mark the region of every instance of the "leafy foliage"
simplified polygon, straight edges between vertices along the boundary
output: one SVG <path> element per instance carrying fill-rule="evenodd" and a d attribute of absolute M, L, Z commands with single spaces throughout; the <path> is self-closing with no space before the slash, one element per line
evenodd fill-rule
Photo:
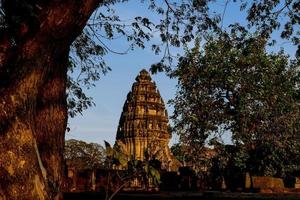
<path fill-rule="evenodd" d="M 245 164 L 248 170 L 259 175 L 281 175 L 291 167 L 300 166 L 298 161 L 292 158 L 299 157 L 299 110 L 299 60 L 292 60 L 282 51 L 278 53 L 267 53 L 265 49 L 267 39 L 260 35 L 252 35 L 238 26 L 233 28 L 231 35 L 223 34 L 217 39 L 210 38 L 201 51 L 198 43 L 191 51 L 187 50 L 186 55 L 181 58 L 177 69 L 173 71 L 172 76 L 178 78 L 178 89 L 175 100 L 171 101 L 175 108 L 173 119 L 175 125 L 174 129 L 180 136 L 183 143 L 195 149 L 215 141 L 221 141 L 223 134 L 232 135 L 232 143 L 240 148 L 241 157 L 248 157 Z"/>
<path fill-rule="evenodd" d="M 135 178 L 137 178 L 142 181 L 145 185 L 148 185 L 149 178 L 153 179 L 154 184 L 158 185 L 160 182 L 160 165 L 159 161 L 158 161 L 154 159 L 150 159 L 149 155 L 146 151 L 145 154 L 145 160 L 141 161 L 142 160 L 136 160 L 130 157 L 130 156 L 125 150 L 125 149 L 121 147 L 123 146 L 121 142 L 120 141 L 113 147 L 107 142 L 105 140 L 105 142 L 107 157 L 109 164 L 109 168 L 113 167 L 127 169 L 126 172 L 127 171 L 126 179 L 131 180 Z"/>
<path fill-rule="evenodd" d="M 252 0 L 250 4 L 249 1 L 241 0 L 242 4 L 241 5 L 241 10 L 248 9 L 248 14 L 247 18 L 250 26 L 256 26 L 257 28 L 264 36 L 269 37 L 274 30 L 282 29 L 281 30 L 280 36 L 285 39 L 290 40 L 294 45 L 298 46 L 297 55 L 298 57 L 300 54 L 300 41 L 299 34 L 300 36 L 299 30 L 300 18 L 299 14 L 300 8 L 300 2 L 297 0 L 286 0 L 282 1 L 278 0 L 274 1 L 265 1 L 261 0 L 257 1 L 253 1 Z"/>
<path fill-rule="evenodd" d="M 154 43 L 150 45 L 155 54 L 163 53 L 161 61 L 153 65 L 153 71 L 157 71 L 159 66 L 161 71 L 170 69 L 169 67 L 174 57 L 171 53 L 170 48 L 172 46 L 178 47 L 183 43 L 191 42 L 194 37 L 195 32 L 199 33 L 208 30 L 209 28 L 216 27 L 214 20 L 209 17 L 208 12 L 208 5 L 205 0 L 200 6 L 199 3 L 190 4 L 189 2 L 178 3 L 175 1 L 163 1 L 159 3 L 156 1 L 141 1 L 146 7 L 148 4 L 150 12 L 156 13 L 159 20 L 161 21 L 154 23 L 146 16 L 137 16 L 133 19 L 129 20 L 122 20 L 115 12 L 112 5 L 116 3 L 125 2 L 120 0 L 108 1 L 95 12 L 88 22 L 85 29 L 80 37 L 78 37 L 71 47 L 69 73 L 68 99 L 69 111 L 69 116 L 74 117 L 77 113 L 81 113 L 86 109 L 94 104 L 92 98 L 86 95 L 83 88 L 89 89 L 94 86 L 94 82 L 100 79 L 101 73 L 105 74 L 111 70 L 104 60 L 104 56 L 108 53 L 125 54 L 129 51 L 138 48 L 146 48 L 146 42 L 151 42 L 154 33 L 159 33 L 161 43 Z M 124 38 L 128 43 L 128 49 L 121 51 L 116 51 L 112 49 L 107 44 L 110 40 L 114 40 Z"/>
<path fill-rule="evenodd" d="M 92 169 L 104 167 L 106 157 L 105 153 L 105 149 L 99 144 L 95 143 L 85 143 L 87 142 L 72 139 L 71 140 L 67 140 L 65 143 L 65 147 L 64 156 L 67 162 L 72 165 L 77 167 L 77 169 Z"/>
<path fill-rule="evenodd" d="M 179 57 L 172 54 L 172 47 L 179 47 L 192 41 L 200 34 L 204 39 L 210 31 L 217 33 L 221 32 L 226 8 L 230 1 L 224 1 L 224 10 L 217 11 L 210 9 L 219 2 L 213 0 L 191 1 L 186 0 L 182 1 L 168 0 L 156 1 L 152 0 L 148 1 L 141 0 L 141 3 L 149 8 L 149 14 L 154 13 L 157 19 L 150 19 L 148 13 L 143 16 L 137 16 L 133 19 L 129 20 L 123 20 L 113 8 L 115 4 L 128 2 L 125 0 L 112 0 L 103 2 L 91 17 L 82 33 L 73 43 L 70 48 L 69 67 L 68 95 L 69 115 L 72 117 L 93 105 L 93 99 L 85 94 L 85 90 L 94 86 L 95 81 L 99 80 L 102 74 L 106 74 L 110 69 L 105 60 L 106 53 L 126 54 L 127 52 L 136 48 L 144 48 L 149 41 L 154 53 L 163 55 L 161 60 L 151 66 L 152 72 L 165 71 L 170 71 L 173 61 Z M 235 0 L 232 3 L 239 4 L 241 11 L 247 12 L 248 27 L 255 27 L 258 32 L 266 38 L 272 40 L 271 36 L 274 31 L 281 29 L 281 37 L 299 47 L 299 0 L 283 0 L 269 1 L 257 0 L 253 1 Z M 37 22 L 35 18 L 37 12 L 40 12 L 38 4 L 45 4 L 41 1 L 17 1 L 17 3 L 9 3 L 10 1 L 0 0 L 0 27 L 1 33 L 10 32 L 20 26 L 24 19 L 30 21 L 30 26 L 36 26 Z M 128 42 L 128 47 L 125 51 L 113 50 L 107 45 L 111 40 L 123 38 Z M 10 34 L 9 40 L 13 46 L 18 44 L 18 39 L 14 34 Z M 160 42 L 151 43 L 154 34 L 159 34 Z"/>
<path fill-rule="evenodd" d="M 181 143 L 176 143 L 178 144 L 174 144 L 171 148 L 172 149 L 170 149 L 173 155 L 181 162 L 183 162 L 185 160 L 185 156 L 180 144 Z"/>

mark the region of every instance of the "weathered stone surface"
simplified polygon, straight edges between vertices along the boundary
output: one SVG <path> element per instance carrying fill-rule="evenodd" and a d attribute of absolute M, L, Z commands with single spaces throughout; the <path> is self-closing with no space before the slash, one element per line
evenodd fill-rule
<path fill-rule="evenodd" d="M 168 117 L 163 100 L 154 82 L 152 82 L 149 74 L 146 70 L 142 70 L 136 78 L 136 82 L 132 86 L 132 90 L 128 93 L 127 98 L 124 104 L 117 131 L 116 142 L 121 141 L 124 145 L 123 149 L 136 160 L 145 160 L 145 151 L 149 153 L 149 158 L 154 157 L 162 162 L 162 168 L 166 169 L 170 171 L 177 170 L 180 164 L 171 153 L 168 145 L 171 135 L 168 130 Z"/>
<path fill-rule="evenodd" d="M 284 188 L 284 186 L 283 179 L 279 178 L 270 177 L 264 176 L 253 176 L 252 179 L 253 188 L 258 189 L 265 189 L 280 188 Z M 251 184 L 251 181 L 249 175 L 246 174 L 246 179 L 245 188 L 250 188 Z M 264 190 L 262 191 L 266 191 L 268 190 Z"/>
<path fill-rule="evenodd" d="M 284 188 L 284 184 L 282 179 L 281 178 L 267 177 L 257 177 L 255 176 L 251 179 L 253 179 L 253 187 L 256 188 Z"/>
<path fill-rule="evenodd" d="M 295 177 L 295 188 L 300 188 L 300 177 Z"/>
<path fill-rule="evenodd" d="M 245 188 L 248 189 L 251 187 L 251 179 L 249 173 L 247 172 L 245 176 L 246 176 L 245 179 Z"/>

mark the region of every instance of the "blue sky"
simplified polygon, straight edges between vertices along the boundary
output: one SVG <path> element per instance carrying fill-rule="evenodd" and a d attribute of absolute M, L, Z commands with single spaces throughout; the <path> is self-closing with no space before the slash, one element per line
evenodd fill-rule
<path fill-rule="evenodd" d="M 107 140 L 111 143 L 114 143 L 116 131 L 123 105 L 125 101 L 128 92 L 129 92 L 137 74 L 144 68 L 149 69 L 150 65 L 158 61 L 159 57 L 153 55 L 152 51 L 142 50 L 136 50 L 122 56 L 118 55 L 107 55 L 107 61 L 112 69 L 107 75 L 102 77 L 99 82 L 97 82 L 96 87 L 86 92 L 93 97 L 97 107 L 92 107 L 85 111 L 82 116 L 78 116 L 69 120 L 69 126 L 72 130 L 67 134 L 66 139 L 70 139 L 71 138 L 83 140 L 90 142 L 95 142 L 103 144 L 103 140 Z M 163 73 L 152 76 L 165 102 L 166 102 L 174 96 L 176 89 L 176 80 L 167 78 Z M 172 109 L 168 106 L 168 112 L 172 114 Z"/>
<path fill-rule="evenodd" d="M 152 63 L 160 61 L 161 55 L 154 55 L 150 48 L 143 49 L 136 49 L 125 55 L 119 55 L 111 53 L 105 56 L 106 63 L 113 69 L 106 76 L 102 76 L 100 80 L 96 83 L 96 87 L 86 92 L 93 97 L 96 105 L 83 112 L 83 116 L 78 115 L 77 117 L 69 119 L 70 132 L 66 133 L 66 139 L 72 138 L 89 142 L 94 142 L 103 144 L 104 139 L 112 144 L 115 140 L 116 132 L 124 101 L 139 71 L 144 68 L 148 70 Z M 145 4 L 136 3 L 140 1 L 135 0 L 128 3 L 123 3 L 115 5 L 116 11 L 122 19 L 127 20 L 139 15 L 144 16 L 147 12 L 147 17 L 153 20 L 158 20 L 156 16 L 147 10 Z M 176 80 L 169 79 L 163 72 L 156 75 L 152 75 L 152 79 L 155 81 L 165 103 L 170 99 L 174 98 L 176 90 Z M 231 2 L 228 5 L 224 17 L 223 28 L 233 22 L 239 22 L 244 23 L 245 13 L 241 13 L 236 5 Z M 112 42 L 107 43 L 113 50 L 120 51 L 124 50 L 128 48 L 128 43 L 123 39 L 119 39 Z M 225 4 L 223 0 L 217 0 L 213 8 L 216 12 L 223 12 Z M 294 52 L 296 48 L 288 46 L 291 44 L 280 42 L 275 48 L 276 51 L 282 46 L 290 53 Z M 178 141 L 178 136 L 172 136 L 171 144 Z M 166 104 L 170 116 L 173 112 L 173 108 Z M 183 53 L 183 49 L 174 49 L 175 53 Z M 158 36 L 154 36 L 153 40 L 158 40 Z"/>
<path fill-rule="evenodd" d="M 96 106 L 90 108 L 83 113 L 83 117 L 79 115 L 74 118 L 70 118 L 69 121 L 70 132 L 66 134 L 66 139 L 70 139 L 72 138 L 89 142 L 94 142 L 103 144 L 104 139 L 112 144 L 115 142 L 116 132 L 120 116 L 127 94 L 130 90 L 135 78 L 142 69 L 149 69 L 152 64 L 157 62 L 160 60 L 161 56 L 154 54 L 148 45 L 148 48 L 142 49 L 136 49 L 125 55 L 121 55 L 110 53 L 104 57 L 105 59 L 112 70 L 106 75 L 101 77 L 100 81 L 96 82 L 96 87 L 86 92 L 93 97 Z M 160 73 L 152 76 L 153 81 L 155 81 L 158 88 L 165 103 L 170 99 L 174 97 L 176 89 L 176 80 L 169 79 L 165 74 Z M 122 19 L 126 20 L 134 18 L 135 16 L 144 15 L 144 12 L 150 13 L 143 4 L 138 4 L 143 7 L 137 7 L 134 0 L 128 3 L 118 4 L 115 7 L 121 18 Z M 128 49 L 128 43 L 124 39 L 120 39 L 106 44 L 114 50 L 121 51 Z M 173 112 L 172 108 L 166 104 L 169 113 Z M 176 137 L 173 137 L 172 143 L 177 141 Z M 154 36 L 154 40 L 159 39 Z M 154 17 L 152 14 L 149 18 Z"/>

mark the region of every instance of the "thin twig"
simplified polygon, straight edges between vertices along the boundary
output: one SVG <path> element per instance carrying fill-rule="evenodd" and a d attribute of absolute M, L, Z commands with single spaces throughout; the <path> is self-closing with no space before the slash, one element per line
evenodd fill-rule
<path fill-rule="evenodd" d="M 221 31 L 223 28 L 224 19 L 227 7 L 228 4 L 230 0 L 226 0 L 226 1 L 223 12 L 222 16 L 221 25 Z"/>
<path fill-rule="evenodd" d="M 126 51 L 122 52 L 118 52 L 111 49 L 103 42 L 102 41 L 98 36 L 94 30 L 92 29 L 94 28 L 89 27 L 95 37 L 104 47 L 106 49 L 112 53 L 118 54 L 121 55 L 126 55 L 129 51 L 130 50 L 132 45 L 130 45 Z"/>
<path fill-rule="evenodd" d="M 271 13 L 272 15 L 276 15 L 277 18 L 279 14 L 286 8 L 288 8 L 290 11 L 289 5 L 293 2 L 291 1 L 287 2 L 287 0 L 285 0 L 285 5 L 280 9 L 276 11 Z"/>
<path fill-rule="evenodd" d="M 169 10 L 170 9 L 175 15 L 176 12 L 175 11 L 168 1 L 169 0 L 164 0 L 164 1 L 166 4 Z"/>

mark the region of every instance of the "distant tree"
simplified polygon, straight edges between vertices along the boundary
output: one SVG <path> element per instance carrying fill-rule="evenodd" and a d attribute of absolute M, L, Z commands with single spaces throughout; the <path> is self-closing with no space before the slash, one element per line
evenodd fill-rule
<path fill-rule="evenodd" d="M 188 143 L 180 142 L 171 146 L 171 151 L 172 153 L 183 165 L 184 166 L 191 164 L 195 164 L 194 160 L 194 156 L 190 153 L 192 152 L 190 147 Z M 203 151 L 204 148 L 203 147 L 200 151 L 199 149 L 198 155 L 199 155 L 204 152 Z M 202 164 L 202 159 L 201 162 Z M 202 153 L 199 153 L 200 152 Z"/>
<path fill-rule="evenodd" d="M 291 59 L 282 51 L 278 53 L 266 53 L 266 37 L 259 35 L 252 35 L 237 25 L 232 30 L 232 34 L 223 34 L 217 38 L 210 38 L 202 50 L 198 44 L 191 50 L 187 50 L 186 55 L 180 59 L 177 69 L 173 71 L 172 76 L 178 78 L 178 89 L 175 99 L 171 101 L 175 108 L 173 119 L 175 132 L 180 135 L 181 142 L 193 148 L 195 152 L 203 145 L 216 141 L 220 141 L 223 134 L 231 135 L 233 144 L 240 148 L 239 152 L 244 155 L 236 156 L 244 159 L 237 165 L 246 165 L 245 169 L 256 175 L 270 175 L 283 176 L 286 171 L 299 169 L 300 163 L 296 158 L 300 157 L 299 146 L 300 113 L 299 84 L 299 59 Z M 196 159 L 198 154 L 192 153 Z"/>
<path fill-rule="evenodd" d="M 84 170 L 88 169 L 92 171 L 92 178 L 91 176 L 92 184 L 92 188 L 94 191 L 95 187 L 96 173 L 96 169 L 103 168 L 104 168 L 105 164 L 106 156 L 105 150 L 100 144 L 94 143 L 86 143 L 86 142 L 73 139 L 65 141 L 65 144 L 64 157 L 68 166 L 75 167 L 77 171 L 78 170 Z"/>
<path fill-rule="evenodd" d="M 76 167 L 80 170 L 85 169 L 90 169 L 103 168 L 105 163 L 106 155 L 105 150 L 100 144 L 94 143 L 86 143 L 86 142 L 73 139 L 65 141 L 65 146 L 64 157 L 68 164 Z"/>

